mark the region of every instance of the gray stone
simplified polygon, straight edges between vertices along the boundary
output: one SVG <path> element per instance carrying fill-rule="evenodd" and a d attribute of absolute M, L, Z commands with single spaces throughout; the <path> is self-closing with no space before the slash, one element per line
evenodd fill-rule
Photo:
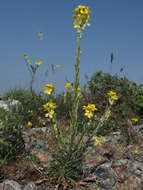
<path fill-rule="evenodd" d="M 12 107 L 12 106 L 20 104 L 20 102 L 18 100 L 10 99 L 6 101 L 1 100 L 0 103 L 0 107 L 6 110 L 6 111 L 10 111 L 10 107 Z"/>
<path fill-rule="evenodd" d="M 29 182 L 24 188 L 24 190 L 37 190 L 37 188 L 34 182 Z"/>
<path fill-rule="evenodd" d="M 129 171 L 133 174 L 138 177 L 142 177 L 143 175 L 143 164 L 136 161 L 130 161 L 128 167 Z"/>
<path fill-rule="evenodd" d="M 6 180 L 2 183 L 2 187 L 1 185 L 2 189 L 0 189 L 1 190 L 21 190 L 21 187 L 20 186 L 16 181 L 12 180 Z"/>
<path fill-rule="evenodd" d="M 128 160 L 126 159 L 115 160 L 117 159 L 113 160 L 113 163 L 114 167 L 122 167 L 120 166 L 124 165 L 128 163 Z"/>
<path fill-rule="evenodd" d="M 95 172 L 94 172 L 98 179 L 99 179 L 101 180 L 97 182 L 97 185 L 101 187 L 106 189 L 110 189 L 114 186 L 117 181 L 117 175 L 113 169 L 109 166 L 106 164 L 102 164 L 104 165 L 98 166 L 95 170 Z"/>

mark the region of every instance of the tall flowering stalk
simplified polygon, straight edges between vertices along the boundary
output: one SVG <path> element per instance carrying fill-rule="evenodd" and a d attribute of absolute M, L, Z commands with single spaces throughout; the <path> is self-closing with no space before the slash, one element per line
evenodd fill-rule
<path fill-rule="evenodd" d="M 33 89 L 33 84 L 35 80 L 36 72 L 39 67 L 42 63 L 43 62 L 39 59 L 40 53 L 40 42 L 42 39 L 43 33 L 40 29 L 39 35 L 39 39 L 38 52 L 37 60 L 36 60 L 35 64 L 32 64 L 31 62 L 31 58 L 30 60 L 25 52 L 24 54 L 24 58 L 29 72 L 31 77 L 30 82 L 30 91 L 32 95 Z"/>
<path fill-rule="evenodd" d="M 68 102 L 68 97 L 69 97 L 72 97 L 72 102 L 73 102 L 72 106 L 71 117 L 71 121 L 70 125 L 67 129 L 66 132 L 62 130 L 61 129 L 58 125 L 58 123 L 56 119 L 56 110 L 55 112 L 56 105 L 52 102 L 52 98 L 50 98 L 54 88 L 51 84 L 47 84 L 44 89 L 44 92 L 49 96 L 47 104 L 43 105 L 47 113 L 45 115 L 50 121 L 51 125 L 50 126 L 51 136 L 53 139 L 55 143 L 57 149 L 53 156 L 53 160 L 51 160 L 50 167 L 48 172 L 49 176 L 54 177 L 54 180 L 58 183 L 62 183 L 66 181 L 70 183 L 74 183 L 75 181 L 80 179 L 81 167 L 79 167 L 81 163 L 82 158 L 81 151 L 81 141 L 87 129 L 88 128 L 84 127 L 82 134 L 79 134 L 80 138 L 79 142 L 80 143 L 76 142 L 76 138 L 78 135 L 78 125 L 77 120 L 79 100 L 81 96 L 81 89 L 79 85 L 79 73 L 80 55 L 81 49 L 80 44 L 82 33 L 82 32 L 88 24 L 89 20 L 89 16 L 90 12 L 88 7 L 83 6 L 80 5 L 73 11 L 75 13 L 72 15 L 74 28 L 76 28 L 78 37 L 77 40 L 77 45 L 75 65 L 75 77 L 73 85 L 70 84 L 72 83 L 67 83 L 66 86 L 66 91 L 64 99 L 64 103 Z M 71 92 L 70 90 L 72 86 L 72 90 Z M 70 96 L 70 91 L 72 95 Z"/>
<path fill-rule="evenodd" d="M 74 87 L 73 98 L 73 103 L 71 117 L 71 126 L 70 126 L 72 129 L 71 143 L 70 146 L 70 148 L 74 140 L 76 135 L 77 135 L 77 116 L 79 100 L 79 72 L 80 58 L 81 48 L 80 44 L 82 35 L 82 30 L 84 30 L 86 26 L 87 26 L 91 25 L 88 23 L 90 20 L 90 14 L 91 12 L 88 7 L 80 5 L 73 11 L 75 13 L 72 15 L 73 21 L 73 25 L 74 27 L 77 31 L 78 36 L 77 41 L 76 59 L 75 64 L 75 78 L 73 86 Z"/>

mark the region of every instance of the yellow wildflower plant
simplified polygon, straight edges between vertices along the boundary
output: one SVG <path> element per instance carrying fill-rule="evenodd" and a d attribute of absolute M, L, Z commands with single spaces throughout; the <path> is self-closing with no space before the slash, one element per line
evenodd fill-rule
<path fill-rule="evenodd" d="M 42 63 L 42 62 L 39 57 L 40 57 L 40 40 L 42 40 L 43 33 L 41 29 L 39 33 L 38 32 L 39 37 L 38 52 L 37 58 L 35 63 L 33 64 L 30 58 L 29 59 L 26 53 L 24 53 L 24 57 L 26 64 L 28 68 L 28 70 L 30 74 L 31 79 L 30 80 L 30 93 L 33 93 L 33 85 L 35 80 L 35 76 L 37 71 L 39 67 Z"/>
<path fill-rule="evenodd" d="M 131 118 L 132 121 L 136 123 L 140 120 L 137 118 Z"/>
<path fill-rule="evenodd" d="M 27 124 L 28 127 L 32 127 L 32 122 L 29 121 Z"/>
<path fill-rule="evenodd" d="M 48 172 L 47 172 L 56 184 L 63 183 L 63 177 L 65 182 L 72 184 L 81 179 L 80 173 L 80 169 L 82 172 L 82 168 L 79 165 L 83 158 L 84 154 L 82 150 L 89 145 L 90 140 L 94 138 L 94 146 L 101 146 L 107 138 L 101 136 L 97 137 L 98 132 L 99 128 L 103 126 L 104 123 L 111 114 L 110 110 L 112 105 L 110 104 L 103 115 L 100 121 L 98 117 L 94 116 L 94 113 L 97 109 L 94 104 L 88 104 L 82 107 L 84 111 L 84 115 L 89 118 L 88 122 L 84 120 L 79 123 L 78 117 L 78 113 L 80 102 L 80 98 L 82 90 L 79 84 L 79 70 L 81 49 L 80 42 L 82 38 L 82 30 L 89 24 L 90 16 L 90 12 L 89 8 L 85 6 L 79 5 L 74 11 L 72 17 L 74 21 L 73 25 L 77 30 L 77 46 L 75 64 L 75 75 L 74 73 L 75 78 L 73 84 L 72 93 L 66 93 L 71 88 L 70 84 L 66 84 L 66 88 L 67 90 L 64 97 L 64 101 L 65 105 L 69 101 L 69 97 L 72 98 L 72 104 L 70 110 L 70 122 L 68 127 L 64 130 L 62 126 L 60 127 L 61 122 L 58 122 L 58 118 L 56 117 L 55 110 L 56 106 L 53 102 L 53 97 L 51 96 L 47 98 L 51 101 L 42 106 L 46 109 L 46 117 L 52 119 L 49 126 L 52 139 L 56 149 L 56 152 L 53 150 L 54 157 L 49 164 L 50 167 Z M 51 94 L 54 90 L 52 83 L 46 85 L 44 89 L 46 94 Z M 109 95 L 110 100 L 115 101 L 118 96 L 110 92 Z M 66 154 L 61 154 L 62 150 L 66 150 Z M 93 124 L 97 122 L 97 126 L 93 128 Z M 83 127 L 79 130 L 81 123 Z M 90 137 L 87 135 L 92 132 Z M 87 136 L 89 137 L 85 140 L 84 139 Z M 75 154 L 79 155 L 77 158 Z M 75 158 L 75 160 L 72 159 Z M 59 170 L 56 169 L 59 168 Z"/>
<path fill-rule="evenodd" d="M 40 60 L 36 60 L 35 64 L 38 66 L 40 66 L 42 63 L 42 61 Z"/>
<path fill-rule="evenodd" d="M 69 92 L 71 85 L 71 83 L 68 83 L 65 85 L 67 92 Z"/>
<path fill-rule="evenodd" d="M 83 106 L 84 111 L 85 109 L 85 114 L 83 114 L 89 118 L 92 118 L 93 117 L 93 113 L 96 109 L 97 111 L 97 109 L 94 104 L 88 104 L 87 106 Z"/>
<path fill-rule="evenodd" d="M 112 105 L 114 102 L 115 101 L 119 99 L 119 96 L 117 96 L 117 93 L 112 91 L 111 90 L 108 94 L 107 92 L 107 95 L 109 99 L 109 103 Z"/>
<path fill-rule="evenodd" d="M 83 29 L 87 26 L 90 26 L 89 21 L 91 20 L 90 17 L 91 10 L 90 12 L 89 7 L 84 6 L 80 5 L 75 9 L 73 10 L 74 14 L 73 13 L 72 17 L 74 21 L 73 23 L 74 27 L 75 28 L 76 28 L 78 32 L 82 29 Z"/>
<path fill-rule="evenodd" d="M 51 95 L 53 93 L 55 88 L 52 83 L 50 83 L 46 84 L 46 86 L 42 89 L 44 89 L 44 93 L 49 94 L 47 95 Z"/>

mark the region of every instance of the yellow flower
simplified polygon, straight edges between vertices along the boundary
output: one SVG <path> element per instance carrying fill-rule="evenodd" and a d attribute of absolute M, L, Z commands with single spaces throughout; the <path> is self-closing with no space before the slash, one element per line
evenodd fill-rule
<path fill-rule="evenodd" d="M 49 112 L 45 114 L 45 117 L 53 118 L 55 112 L 54 111 L 54 110 L 56 107 L 55 103 L 51 102 L 48 102 L 44 105 L 42 106 L 46 109 L 44 110 Z"/>
<path fill-rule="evenodd" d="M 35 64 L 38 66 L 40 66 L 42 63 L 42 61 L 38 60 L 37 60 Z"/>
<path fill-rule="evenodd" d="M 69 92 L 71 85 L 71 83 L 68 83 L 65 85 L 68 92 Z"/>
<path fill-rule="evenodd" d="M 28 57 L 26 53 L 24 53 L 24 58 L 27 59 Z"/>
<path fill-rule="evenodd" d="M 87 111 L 89 110 L 85 111 L 85 114 L 83 114 L 89 118 L 92 118 L 93 116 L 93 112 L 91 111 Z"/>
<path fill-rule="evenodd" d="M 85 114 L 83 114 L 89 118 L 92 118 L 93 117 L 93 113 L 96 109 L 97 111 L 97 109 L 94 104 L 88 104 L 87 106 L 83 106 L 84 111 L 85 109 Z"/>
<path fill-rule="evenodd" d="M 104 141 L 105 143 L 106 139 L 106 138 L 102 136 L 99 137 L 95 136 L 94 138 L 95 142 L 94 140 L 94 146 L 101 146 L 101 144 L 102 146 L 101 141 Z"/>
<path fill-rule="evenodd" d="M 49 95 L 53 93 L 55 88 L 54 87 L 52 83 L 48 83 L 50 84 L 46 84 L 46 86 L 42 89 L 46 90 L 43 92 Z"/>
<path fill-rule="evenodd" d="M 106 138 L 102 136 L 100 136 L 100 141 L 104 141 L 105 143 L 106 139 Z"/>
<path fill-rule="evenodd" d="M 72 17 L 74 21 L 73 24 L 75 29 L 76 28 L 78 32 L 80 29 L 84 29 L 85 27 L 91 25 L 88 23 L 90 20 L 90 16 L 91 10 L 90 12 L 89 7 L 84 6 L 80 5 L 74 10 L 73 9 L 74 15 L 73 13 Z"/>
<path fill-rule="evenodd" d="M 44 105 L 42 106 L 44 107 L 46 111 L 50 111 L 55 109 L 56 107 L 55 103 L 51 102 L 48 102 Z"/>
<path fill-rule="evenodd" d="M 139 154 L 139 150 L 137 149 L 135 149 L 134 152 L 134 154 Z"/>
<path fill-rule="evenodd" d="M 98 110 L 97 109 L 94 104 L 88 104 L 87 106 L 83 106 L 84 111 L 85 110 L 92 111 Z"/>
<path fill-rule="evenodd" d="M 131 118 L 132 121 L 137 122 L 140 120 L 137 118 Z"/>
<path fill-rule="evenodd" d="M 32 122 L 29 121 L 27 124 L 28 127 L 31 127 L 32 126 Z"/>
<path fill-rule="evenodd" d="M 39 33 L 38 34 L 41 41 L 43 36 L 43 31 L 41 29 Z"/>
<path fill-rule="evenodd" d="M 109 103 L 112 105 L 116 99 L 117 101 L 119 97 L 118 95 L 117 97 L 117 93 L 112 91 L 109 91 L 111 92 L 107 93 L 109 99 Z"/>
<path fill-rule="evenodd" d="M 52 110 L 45 114 L 45 117 L 48 117 L 52 119 L 54 115 L 55 111 L 54 113 L 54 110 Z"/>
<path fill-rule="evenodd" d="M 99 141 L 95 141 L 94 144 L 94 146 L 101 146 L 102 145 Z"/>

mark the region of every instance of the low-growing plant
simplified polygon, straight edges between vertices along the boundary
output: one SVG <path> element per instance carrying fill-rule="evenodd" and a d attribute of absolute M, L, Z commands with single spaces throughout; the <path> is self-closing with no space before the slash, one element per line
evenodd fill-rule
<path fill-rule="evenodd" d="M 9 151 L 11 147 L 10 145 L 5 139 L 2 133 L 2 131 L 3 131 L 5 126 L 3 121 L 4 120 L 0 119 L 0 168 L 2 166 L 5 161 L 8 157 L 9 155 Z"/>
<path fill-rule="evenodd" d="M 3 99 L 8 100 L 6 99 L 11 99 L 18 100 L 20 104 L 16 105 L 16 109 L 17 110 L 13 110 L 13 113 L 19 115 L 20 122 L 19 120 L 15 121 L 18 122 L 22 123 L 20 124 L 23 126 L 27 126 L 27 123 L 30 121 L 33 125 L 38 127 L 38 126 L 42 125 L 41 121 L 42 120 L 40 119 L 44 117 L 44 113 L 41 107 L 41 104 L 43 104 L 47 101 L 46 100 L 43 96 L 44 95 L 40 93 L 38 94 L 33 91 L 32 94 L 27 90 L 21 89 L 14 89 L 9 91 L 4 95 Z M 12 108 L 14 109 L 14 107 Z"/>
<path fill-rule="evenodd" d="M 16 114 L 16 112 L 11 112 L 7 111 L 2 108 L 0 108 L 0 117 L 1 115 L 0 124 L 0 166 L 2 166 L 5 161 L 10 158 L 11 158 L 11 156 L 15 157 L 20 154 L 24 151 L 25 144 L 23 139 L 22 136 L 21 132 L 22 130 L 19 124 L 20 118 L 19 120 L 19 115 Z"/>

